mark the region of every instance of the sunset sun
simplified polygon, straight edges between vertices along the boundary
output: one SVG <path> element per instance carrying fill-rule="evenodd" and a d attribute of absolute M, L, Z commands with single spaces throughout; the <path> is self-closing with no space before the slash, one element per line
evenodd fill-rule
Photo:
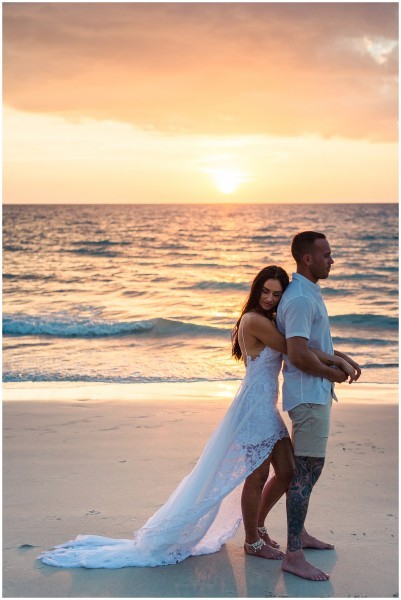
<path fill-rule="evenodd" d="M 215 173 L 213 177 L 214 182 L 217 188 L 223 193 L 228 195 L 234 193 L 238 188 L 245 178 L 240 172 L 233 170 L 220 170 Z"/>

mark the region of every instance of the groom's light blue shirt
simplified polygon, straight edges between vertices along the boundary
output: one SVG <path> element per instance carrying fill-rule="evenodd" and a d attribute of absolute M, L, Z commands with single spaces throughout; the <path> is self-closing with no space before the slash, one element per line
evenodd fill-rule
<path fill-rule="evenodd" d="M 327 310 L 321 294 L 321 287 L 298 273 L 293 273 L 291 282 L 284 293 L 278 307 L 277 316 L 277 326 L 287 339 L 298 336 L 308 339 L 308 346 L 321 350 L 329 354 L 333 354 L 333 345 L 329 325 L 329 320 Z M 286 355 L 284 356 L 283 376 L 284 380 L 282 389 L 283 409 L 287 411 L 302 403 L 308 403 L 325 404 L 332 400 L 332 383 L 327 379 L 305 373 L 293 366 Z"/>

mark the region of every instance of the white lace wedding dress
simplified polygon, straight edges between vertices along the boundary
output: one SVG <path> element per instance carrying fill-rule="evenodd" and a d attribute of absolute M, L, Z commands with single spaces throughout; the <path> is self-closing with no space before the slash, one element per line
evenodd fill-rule
<path fill-rule="evenodd" d="M 192 472 L 184 478 L 167 501 L 134 535 L 133 539 L 115 539 L 92 535 L 80 535 L 75 539 L 42 554 L 39 558 L 46 564 L 59 567 L 116 568 L 131 566 L 153 566 L 173 564 L 181 561 L 189 556 L 217 552 L 225 542 L 235 534 L 241 522 L 240 496 L 242 488 L 241 483 L 268 457 L 277 441 L 289 435 L 277 408 L 278 392 L 278 376 L 281 366 L 281 354 L 266 346 L 255 360 L 247 357 L 246 375 L 225 417 L 212 435 Z"/>

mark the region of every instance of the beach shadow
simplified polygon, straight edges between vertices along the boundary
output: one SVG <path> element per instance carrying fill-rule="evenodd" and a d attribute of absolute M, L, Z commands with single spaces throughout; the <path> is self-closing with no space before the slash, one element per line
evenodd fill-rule
<path fill-rule="evenodd" d="M 178 564 L 161 567 L 127 567 L 119 569 L 87 569 L 83 568 L 61 569 L 45 565 L 39 561 L 35 565 L 44 577 L 50 577 L 58 574 L 62 571 L 70 577 L 69 590 L 63 589 L 62 596 L 75 597 L 186 597 L 239 597 L 238 589 L 231 562 L 225 546 L 218 552 L 210 555 L 191 557 Z M 56 588 L 48 597 L 52 596 L 57 597 L 61 595 Z"/>
<path fill-rule="evenodd" d="M 276 590 L 280 579 L 282 575 L 282 561 L 266 559 L 245 555 L 245 578 L 246 584 L 245 597 L 276 597 Z"/>

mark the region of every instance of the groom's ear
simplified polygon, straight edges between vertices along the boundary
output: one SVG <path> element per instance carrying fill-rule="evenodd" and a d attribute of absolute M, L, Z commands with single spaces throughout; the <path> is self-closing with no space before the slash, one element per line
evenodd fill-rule
<path fill-rule="evenodd" d="M 308 266 L 311 264 L 312 260 L 312 255 L 310 254 L 305 254 L 303 257 L 304 264 Z"/>

